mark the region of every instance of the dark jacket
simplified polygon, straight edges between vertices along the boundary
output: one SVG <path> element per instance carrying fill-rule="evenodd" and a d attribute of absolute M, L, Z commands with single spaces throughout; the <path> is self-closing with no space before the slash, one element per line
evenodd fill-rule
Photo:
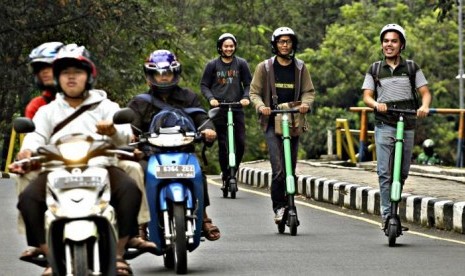
<path fill-rule="evenodd" d="M 142 99 L 134 98 L 129 102 L 128 107 L 135 111 L 136 117 L 132 124 L 134 126 L 146 133 L 149 129 L 151 121 L 154 115 L 161 111 L 161 109 L 150 103 Z M 193 91 L 176 86 L 166 99 L 164 102 L 175 108 L 187 108 L 194 107 L 203 108 L 197 95 Z M 192 118 L 196 127 L 198 127 L 208 119 L 208 115 L 203 113 L 195 113 Z M 202 129 L 215 129 L 212 122 L 208 122 Z M 155 95 L 159 100 L 164 100 L 151 90 L 148 90 L 147 94 Z M 137 129 L 133 131 L 137 134 Z"/>

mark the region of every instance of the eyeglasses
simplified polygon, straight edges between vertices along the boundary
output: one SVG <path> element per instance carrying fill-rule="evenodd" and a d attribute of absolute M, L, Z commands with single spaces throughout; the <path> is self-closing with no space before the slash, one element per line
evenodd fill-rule
<path fill-rule="evenodd" d="M 286 44 L 288 45 L 292 45 L 293 41 L 290 39 L 286 40 L 278 40 L 277 43 L 278 45 L 282 45 Z"/>

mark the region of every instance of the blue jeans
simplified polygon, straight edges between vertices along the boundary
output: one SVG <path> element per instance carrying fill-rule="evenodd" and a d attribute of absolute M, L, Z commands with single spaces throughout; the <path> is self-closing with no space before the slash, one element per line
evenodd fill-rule
<path fill-rule="evenodd" d="M 265 138 L 267 143 L 272 171 L 271 196 L 272 203 L 272 207 L 275 212 L 279 208 L 287 206 L 286 185 L 285 181 L 286 177 L 284 157 L 283 142 L 282 136 L 278 136 L 275 134 L 274 125 L 269 125 L 267 130 L 265 133 Z M 299 137 L 298 136 L 294 137 L 291 137 L 291 151 L 292 167 L 295 176 L 295 170 L 296 166 L 298 149 Z"/>
<path fill-rule="evenodd" d="M 376 153 L 377 157 L 377 169 L 380 191 L 380 198 L 381 202 L 380 207 L 380 212 L 383 219 L 386 219 L 391 210 L 390 195 L 390 188 L 392 181 L 392 171 L 394 151 L 396 136 L 396 128 L 385 124 L 379 124 L 375 126 Z M 407 178 L 410 166 L 413 146 L 414 142 L 414 130 L 405 130 L 404 135 L 403 154 L 402 165 L 401 180 L 402 186 Z"/>

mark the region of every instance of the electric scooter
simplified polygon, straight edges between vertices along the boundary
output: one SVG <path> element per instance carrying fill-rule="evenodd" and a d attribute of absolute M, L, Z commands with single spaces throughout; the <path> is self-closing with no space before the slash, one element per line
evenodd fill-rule
<path fill-rule="evenodd" d="M 223 197 L 226 198 L 228 197 L 228 192 L 230 192 L 232 200 L 236 198 L 236 192 L 238 191 L 237 184 L 236 174 L 239 164 L 236 164 L 235 141 L 234 129 L 233 112 L 233 108 L 243 107 L 240 102 L 232 102 L 230 103 L 220 103 L 220 107 L 228 107 L 227 118 L 227 132 L 228 136 L 227 141 L 228 145 L 227 150 L 228 148 L 228 165 L 229 175 L 228 179 L 224 182 L 224 186 L 221 188 L 223 192 Z"/>
<path fill-rule="evenodd" d="M 291 113 L 299 113 L 299 109 L 287 109 L 285 110 L 272 110 L 271 113 L 274 114 L 282 114 L 282 121 L 281 119 L 283 146 L 284 152 L 285 170 L 286 178 L 285 176 L 286 186 L 286 193 L 288 197 L 288 207 L 287 207 L 282 220 L 278 225 L 278 229 L 279 233 L 284 233 L 285 229 L 285 226 L 289 226 L 290 234 L 295 237 L 297 233 L 297 228 L 300 223 L 297 216 L 297 210 L 295 204 L 294 198 L 295 194 L 295 178 L 292 164 L 291 149 L 291 142 L 290 129 L 289 125 L 290 121 L 289 118 Z"/>
<path fill-rule="evenodd" d="M 401 178 L 403 154 L 404 134 L 404 115 L 416 115 L 416 110 L 408 110 L 392 108 L 388 108 L 387 113 L 398 114 L 398 118 L 396 130 L 396 139 L 393 159 L 392 168 L 392 182 L 390 188 L 391 211 L 386 220 L 384 227 L 385 234 L 388 238 L 388 242 L 390 247 L 394 246 L 398 237 L 402 234 L 402 227 L 400 218 L 398 214 L 398 205 L 401 199 L 402 187 Z"/>

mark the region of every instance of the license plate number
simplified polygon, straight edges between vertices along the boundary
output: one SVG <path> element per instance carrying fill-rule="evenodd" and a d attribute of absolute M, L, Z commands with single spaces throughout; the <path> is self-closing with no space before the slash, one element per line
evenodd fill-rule
<path fill-rule="evenodd" d="M 56 179 L 55 184 L 55 188 L 62 189 L 83 188 L 92 188 L 101 185 L 101 182 L 100 177 L 82 176 L 75 176 L 71 177 L 65 177 Z"/>
<path fill-rule="evenodd" d="M 155 174 L 156 178 L 162 179 L 173 178 L 195 178 L 195 170 L 194 165 L 158 165 L 155 170 Z"/>

